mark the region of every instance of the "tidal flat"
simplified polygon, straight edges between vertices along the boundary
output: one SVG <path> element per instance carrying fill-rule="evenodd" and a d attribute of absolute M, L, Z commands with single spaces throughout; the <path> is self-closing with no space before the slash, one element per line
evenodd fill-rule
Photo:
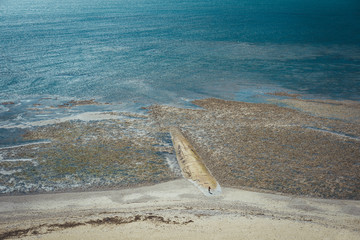
<path fill-rule="evenodd" d="M 358 187 L 360 183 L 360 127 L 357 117 L 359 113 L 359 103 L 344 104 L 344 111 L 337 111 L 336 119 L 333 115 L 326 116 L 321 109 L 326 108 L 328 112 L 332 105 L 337 109 L 343 106 L 339 103 L 335 105 L 331 102 L 317 102 L 316 107 L 310 101 L 310 106 L 306 105 L 306 101 L 291 99 L 291 103 L 298 101 L 306 108 L 307 112 L 288 107 L 262 103 L 258 104 L 223 100 L 210 98 L 192 102 L 203 109 L 181 109 L 168 106 L 154 106 L 150 108 L 150 115 L 164 129 L 174 125 L 180 128 L 191 143 L 202 157 L 207 167 L 222 186 L 263 191 L 279 192 L 287 194 L 326 198 L 351 199 L 360 199 L 360 191 Z M 340 115 L 343 112 L 347 115 Z"/>
<path fill-rule="evenodd" d="M 112 119 L 86 122 L 77 120 L 68 121 L 27 129 L 22 137 L 31 143 L 9 148 L 1 149 L 2 160 L 0 162 L 0 167 L 9 174 L 3 174 L 0 179 L 2 193 L 34 193 L 58 191 L 89 190 L 117 188 L 156 183 L 175 179 L 180 176 L 172 147 L 170 134 L 158 133 L 153 132 L 149 119 L 145 116 L 127 115 L 120 120 Z M 30 161 L 22 161 L 26 158 Z M 170 163 L 173 168 L 168 167 Z"/>
<path fill-rule="evenodd" d="M 178 127 L 203 160 L 206 166 L 221 186 L 232 187 L 249 190 L 326 198 L 359 200 L 360 170 L 360 143 L 359 104 L 355 102 L 313 101 L 300 99 L 296 96 L 281 96 L 281 99 L 269 99 L 269 103 L 251 103 L 221 100 L 212 98 L 192 101 L 198 108 L 182 108 L 164 105 L 154 105 L 147 108 L 147 114 L 113 112 L 97 113 L 99 120 L 65 119 L 58 121 L 45 121 L 23 129 L 22 138 L 27 144 L 1 148 L 0 173 L 1 194 L 35 193 L 61 191 L 101 190 L 154 184 L 182 178 L 171 140 L 170 131 L 172 127 Z"/>

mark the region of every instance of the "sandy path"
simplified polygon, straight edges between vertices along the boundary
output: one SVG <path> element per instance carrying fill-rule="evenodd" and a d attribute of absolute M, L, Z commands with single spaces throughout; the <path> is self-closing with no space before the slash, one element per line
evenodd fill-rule
<path fill-rule="evenodd" d="M 229 188 L 224 188 L 221 196 L 205 197 L 196 187 L 186 180 L 180 179 L 169 182 L 147 187 L 114 191 L 71 193 L 0 197 L 0 236 L 28 239 L 179 239 L 360 239 L 360 201 L 328 200 L 259 193 Z"/>
<path fill-rule="evenodd" d="M 173 144 L 176 154 L 183 176 L 187 179 L 194 183 L 205 195 L 216 194 L 221 194 L 221 188 L 219 184 L 206 167 L 201 158 L 196 152 L 196 151 L 187 139 L 186 139 L 178 128 L 171 128 L 171 133 Z"/>

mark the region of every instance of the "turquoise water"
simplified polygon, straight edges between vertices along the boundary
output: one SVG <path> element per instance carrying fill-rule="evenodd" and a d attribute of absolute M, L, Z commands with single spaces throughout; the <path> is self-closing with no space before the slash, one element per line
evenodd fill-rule
<path fill-rule="evenodd" d="M 324 98 L 360 100 L 360 3 L 356 0 L 333 1 L 287 0 L 227 0 L 223 1 L 209 0 L 192 1 L 174 0 L 66 0 L 62 1 L 48 0 L 0 0 L 0 101 L 15 101 L 16 106 L 0 106 L 0 119 L 24 120 L 33 118 L 25 109 L 45 98 L 52 98 L 48 105 L 60 104 L 71 99 L 95 99 L 100 102 L 123 103 L 129 110 L 156 103 L 162 104 L 189 105 L 189 100 L 207 97 L 252 101 L 257 101 L 256 96 L 270 91 L 287 90 Z M 108 111 L 115 107 L 104 106 Z"/>

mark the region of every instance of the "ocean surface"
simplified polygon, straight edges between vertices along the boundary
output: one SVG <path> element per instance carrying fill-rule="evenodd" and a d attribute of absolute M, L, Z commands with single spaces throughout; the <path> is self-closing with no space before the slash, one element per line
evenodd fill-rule
<path fill-rule="evenodd" d="M 284 91 L 302 94 L 314 98 L 346 99 L 360 101 L 360 4 L 358 0 L 221 0 L 202 0 L 196 1 L 168 0 L 0 0 L 0 148 L 29 142 L 22 139 L 25 129 L 17 127 L 29 122 L 59 118 L 87 112 L 102 112 L 113 111 L 142 113 L 141 107 L 157 104 L 167 104 L 183 107 L 193 107 L 191 100 L 210 97 L 251 102 L 263 102 L 265 93 L 277 91 Z M 70 109 L 61 107 L 72 101 L 92 100 L 102 104 L 78 106 Z M 6 174 L 14 170 L 6 170 Z"/>
<path fill-rule="evenodd" d="M 163 103 L 183 104 L 188 100 L 213 96 L 228 99 L 244 100 L 264 91 L 281 88 L 328 98 L 360 100 L 360 3 L 356 0 L 321 0 L 317 1 L 307 0 L 205 0 L 194 1 L 172 0 L 35 0 L 0 0 L 0 100 L 21 102 L 37 98 L 58 96 L 59 98 L 92 99 L 114 103 L 135 101 L 142 104 Z"/>

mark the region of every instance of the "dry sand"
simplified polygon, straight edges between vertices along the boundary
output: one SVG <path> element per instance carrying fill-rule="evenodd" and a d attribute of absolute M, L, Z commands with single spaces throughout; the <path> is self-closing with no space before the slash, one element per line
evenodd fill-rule
<path fill-rule="evenodd" d="M 0 238 L 33 239 L 184 239 L 349 239 L 360 239 L 360 201 L 340 200 L 329 200 L 299 197 L 253 192 L 230 188 L 223 188 L 223 195 L 209 197 L 205 196 L 193 185 L 185 179 L 181 179 L 152 186 L 113 191 L 68 193 L 0 197 Z"/>
<path fill-rule="evenodd" d="M 196 152 L 189 142 L 183 135 L 180 130 L 176 128 L 171 128 L 171 134 L 174 148 L 176 152 L 177 160 L 180 166 L 183 176 L 187 179 L 194 183 L 205 195 L 216 194 L 221 194 L 221 188 L 219 184 L 206 167 L 201 158 Z"/>

